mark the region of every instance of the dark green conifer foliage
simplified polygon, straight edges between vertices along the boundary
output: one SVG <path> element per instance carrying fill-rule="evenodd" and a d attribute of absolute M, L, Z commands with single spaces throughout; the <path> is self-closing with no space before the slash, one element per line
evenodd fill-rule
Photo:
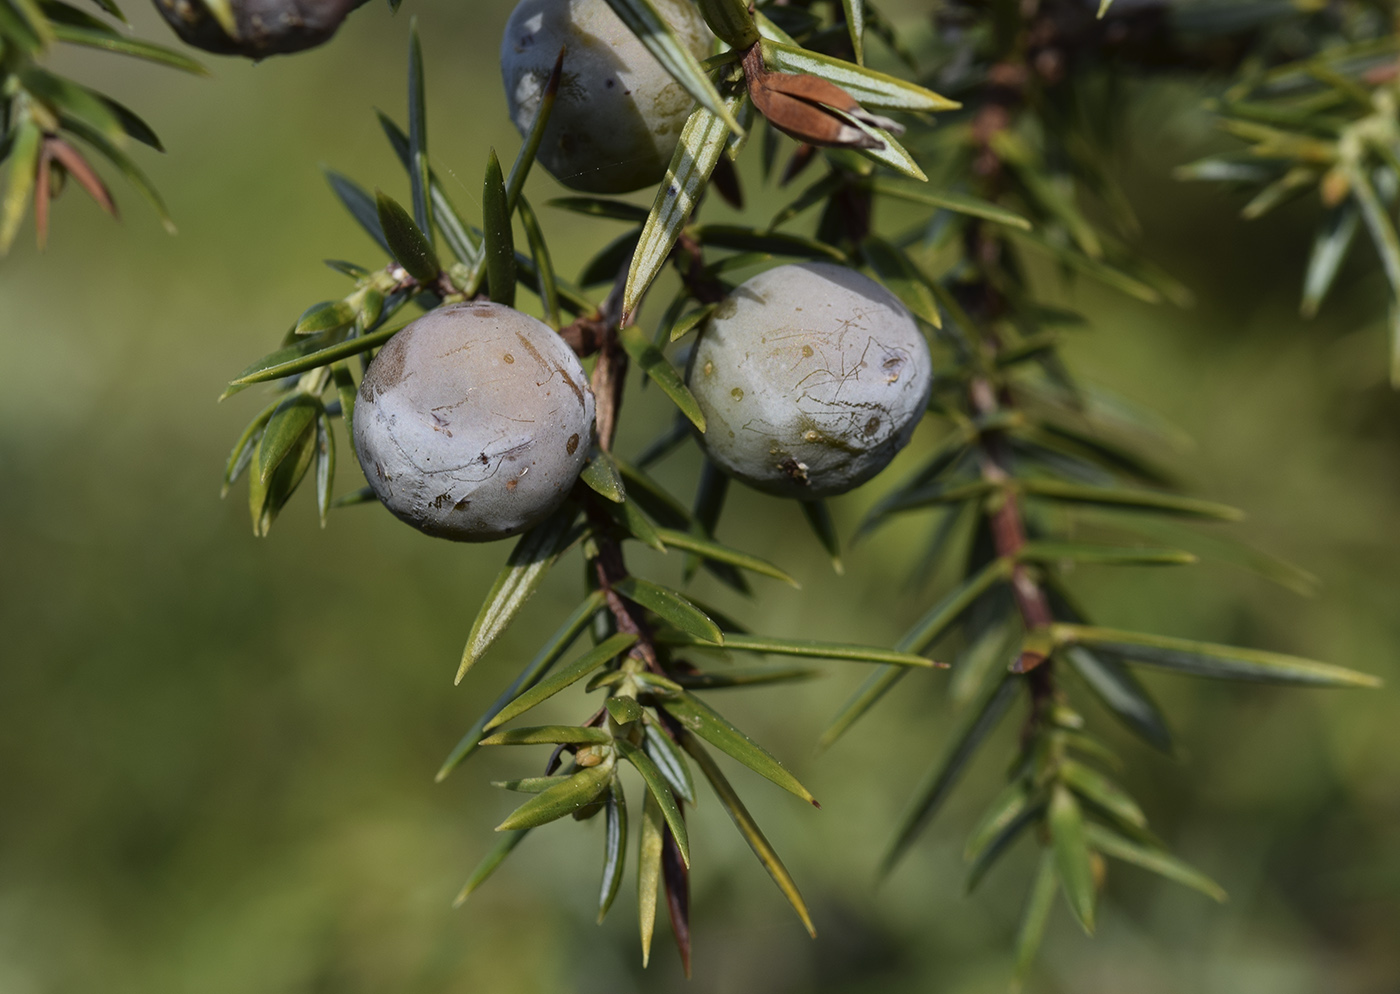
<path fill-rule="evenodd" d="M 349 430 L 362 366 L 414 315 L 462 300 L 529 301 L 590 366 L 598 420 L 588 463 L 563 508 L 520 538 L 470 629 L 455 678 L 461 682 L 557 564 L 584 560 L 580 602 L 443 762 L 441 780 L 483 746 L 549 746 L 548 761 L 499 786 L 526 795 L 460 893 L 464 901 L 535 828 L 563 818 L 606 820 L 599 918 L 607 913 L 623 880 L 633 830 L 643 959 L 648 957 L 662 889 L 683 962 L 690 965 L 688 810 L 704 780 L 811 934 L 816 932 L 797 885 L 713 757 L 721 751 L 807 803 L 817 801 L 775 756 L 712 707 L 709 690 L 804 680 L 816 659 L 870 666 L 869 679 L 831 723 L 820 744 L 831 747 L 904 678 L 946 683 L 957 726 L 887 837 L 886 871 L 910 849 L 999 725 L 1019 726 L 1006 785 L 967 836 L 968 891 L 1023 839 L 1044 851 L 1028 893 L 1014 961 L 1018 982 L 1030 967 L 1057 895 L 1090 932 L 1110 862 L 1131 863 L 1222 901 L 1219 886 L 1172 855 L 1129 792 L 1133 778 L 1080 712 L 1090 696 L 1151 747 L 1173 750 L 1169 718 L 1135 675 L 1144 666 L 1202 678 L 1332 687 L 1375 685 L 1350 669 L 1274 653 L 1101 627 L 1073 594 L 1072 569 L 1192 565 L 1199 527 L 1237 520 L 1241 512 L 1182 490 L 1153 457 L 1169 442 L 1132 410 L 1081 382 L 1059 353 L 1062 332 L 1083 320 L 1044 301 L 1028 273 L 1045 266 L 1167 307 L 1186 303 L 1190 292 L 1135 251 L 1133 208 L 1108 167 L 1133 79 L 1171 73 L 1209 82 L 1218 92 L 1209 109 L 1240 149 L 1180 168 L 1182 179 L 1220 182 L 1247 191 L 1246 219 L 1300 196 L 1317 197 L 1326 208 L 1301 282 L 1304 314 L 1317 313 L 1358 236 L 1373 250 L 1393 288 L 1391 377 L 1400 385 L 1400 242 L 1393 216 L 1400 178 L 1400 40 L 1389 2 L 1259 3 L 1246 0 L 1104 0 L 956 0 L 930 5 L 934 32 L 909 41 L 865 0 L 696 0 L 717 39 L 714 57 L 699 63 L 648 0 L 606 0 L 695 102 L 651 210 L 620 200 L 573 195 L 547 205 L 597 218 L 599 252 L 570 281 L 547 246 L 548 218 L 524 193 L 568 57 L 564 52 L 518 152 L 485 150 L 481 219 L 459 213 L 428 164 L 429 63 L 411 30 L 406 127 L 381 114 L 384 131 L 407 175 L 408 199 L 332 171 L 329 185 L 376 246 L 365 263 L 332 262 L 352 284 L 342 299 L 311 304 L 274 350 L 233 377 L 224 396 L 269 383 L 276 394 L 232 447 L 224 490 L 246 475 L 254 533 L 266 536 L 280 510 L 310 479 L 321 514 L 370 499 L 367 491 L 331 494 L 339 421 Z M 956 555 L 956 579 L 931 597 L 923 618 L 893 647 L 814 643 L 751 632 L 685 593 L 630 572 L 628 543 L 676 553 L 739 592 L 762 599 L 762 583 L 795 581 L 780 567 L 722 543 L 728 479 L 709 466 L 694 495 L 670 494 L 648 472 L 707 428 L 682 372 L 684 350 L 746 273 L 787 260 L 837 261 L 880 279 L 925 327 L 938 373 L 926 418 L 942 426 L 942 442 L 909 477 L 886 490 L 860 532 L 907 514 L 939 522 L 920 558 L 928 576 Z M 106 185 L 78 147 L 113 165 L 166 215 L 126 144 L 161 145 L 134 111 L 43 68 L 44 53 L 59 42 L 99 48 L 198 73 L 185 56 L 125 36 L 100 17 L 59 0 L 0 0 L 0 253 L 12 243 L 31 202 L 41 244 L 49 227 L 49 202 L 69 176 L 114 211 Z M 613 450 L 631 365 L 675 405 L 675 423 L 641 453 Z M 743 198 L 733 161 L 753 155 L 786 203 L 761 226 L 715 225 L 704 218 L 707 194 Z M 573 725 L 527 725 L 532 708 L 577 683 L 600 697 Z M 792 501 L 838 568 L 845 552 L 824 504 Z M 681 289 L 642 311 L 655 279 L 672 267 Z M 1243 555 L 1289 585 L 1299 572 L 1246 551 Z M 221 25 L 231 18 L 226 0 L 193 0 Z M 872 48 L 901 67 L 896 75 L 865 67 Z M 816 215 L 815 237 L 797 233 L 797 220 Z M 742 666 L 708 665 L 719 653 L 741 659 Z"/>

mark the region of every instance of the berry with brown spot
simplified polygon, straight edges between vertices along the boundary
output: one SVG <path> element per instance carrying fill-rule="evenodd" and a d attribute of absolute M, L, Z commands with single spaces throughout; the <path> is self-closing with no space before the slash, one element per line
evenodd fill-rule
<path fill-rule="evenodd" d="M 739 286 L 706 322 L 687 369 L 687 381 L 708 422 L 702 443 L 712 461 L 730 475 L 766 492 L 805 500 L 844 494 L 878 474 L 909 441 L 928 403 L 933 382 L 931 357 L 919 325 L 904 305 L 882 285 L 848 268 L 823 262 L 772 268 Z"/>
<path fill-rule="evenodd" d="M 593 430 L 594 398 L 579 361 L 560 336 L 538 320 L 499 304 L 471 301 L 439 308 L 408 325 L 383 347 L 369 367 L 360 388 L 353 419 L 355 451 L 370 486 L 387 508 L 402 520 L 431 535 L 463 541 L 488 541 L 520 533 L 550 515 L 565 500 L 586 459 Z"/>

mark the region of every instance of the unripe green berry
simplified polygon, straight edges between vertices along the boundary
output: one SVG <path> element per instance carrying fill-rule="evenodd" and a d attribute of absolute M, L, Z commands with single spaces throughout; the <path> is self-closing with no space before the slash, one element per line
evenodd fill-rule
<path fill-rule="evenodd" d="M 317 46 L 330 39 L 351 10 L 365 0 L 229 0 L 238 37 L 230 37 L 201 0 L 156 0 L 156 7 L 181 39 L 191 45 L 216 54 L 242 55 L 257 60 L 270 55 L 297 52 Z"/>
<path fill-rule="evenodd" d="M 747 281 L 719 306 L 704 327 L 688 366 L 687 380 L 708 422 L 702 442 L 711 460 L 730 475 L 770 494 L 811 500 L 847 492 L 880 472 L 909 441 L 930 398 L 933 378 L 930 352 L 915 319 L 897 298 L 878 283 L 848 268 L 822 263 L 778 266 Z"/>
<path fill-rule="evenodd" d="M 428 534 L 463 541 L 487 541 L 516 534 L 543 520 L 563 502 L 581 470 L 591 445 L 595 401 L 579 361 L 560 336 L 536 319 L 499 304 L 472 301 L 439 308 L 408 325 L 380 350 L 363 378 L 353 416 L 355 452 L 372 489 L 390 512 Z"/>
<path fill-rule="evenodd" d="M 559 90 L 538 154 L 538 161 L 565 186 L 591 193 L 622 193 L 652 185 L 662 180 L 694 101 L 645 48 L 603 0 L 521 0 L 508 21 L 501 49 L 501 67 L 511 117 L 523 135 L 529 130 L 561 48 L 567 48 Z M 655 6 L 684 43 L 700 59 L 709 55 L 710 36 L 694 7 L 685 0 L 656 0 Z"/>

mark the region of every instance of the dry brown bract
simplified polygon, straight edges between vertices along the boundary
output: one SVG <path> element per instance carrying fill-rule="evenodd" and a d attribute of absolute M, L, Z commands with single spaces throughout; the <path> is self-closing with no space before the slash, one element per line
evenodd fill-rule
<path fill-rule="evenodd" d="M 118 217 L 118 210 L 104 182 L 74 147 L 55 134 L 46 134 L 43 139 L 36 169 L 34 203 L 36 229 L 39 249 L 46 248 L 50 201 L 58 196 L 62 189 L 65 177 L 71 175 L 98 204 L 105 211 L 114 217 Z"/>
<path fill-rule="evenodd" d="M 897 134 L 904 129 L 894 121 L 867 112 L 846 90 L 830 82 L 811 75 L 772 72 L 764 63 L 760 45 L 755 44 L 744 56 L 743 65 L 749 93 L 756 108 L 778 129 L 802 142 L 815 146 L 878 149 L 884 148 L 884 142 L 851 122 L 856 121 Z"/>

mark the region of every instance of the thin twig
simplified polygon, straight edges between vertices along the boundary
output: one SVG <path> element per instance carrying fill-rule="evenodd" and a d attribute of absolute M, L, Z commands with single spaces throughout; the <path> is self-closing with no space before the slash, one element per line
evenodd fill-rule
<path fill-rule="evenodd" d="M 629 357 L 618 339 L 624 318 L 623 304 L 627 276 L 631 261 L 630 256 L 622 265 L 609 295 L 590 324 L 601 333 L 591 384 L 595 397 L 596 444 L 605 452 L 611 452 L 624 392 Z M 598 582 L 619 631 L 638 635 L 638 641 L 628 654 L 641 661 L 653 672 L 662 673 L 653 634 L 641 608 L 619 595 L 613 587 L 629 576 L 620 543 L 612 536 L 610 517 L 596 506 L 589 506 L 588 513 L 599 552 L 593 563 Z"/>

